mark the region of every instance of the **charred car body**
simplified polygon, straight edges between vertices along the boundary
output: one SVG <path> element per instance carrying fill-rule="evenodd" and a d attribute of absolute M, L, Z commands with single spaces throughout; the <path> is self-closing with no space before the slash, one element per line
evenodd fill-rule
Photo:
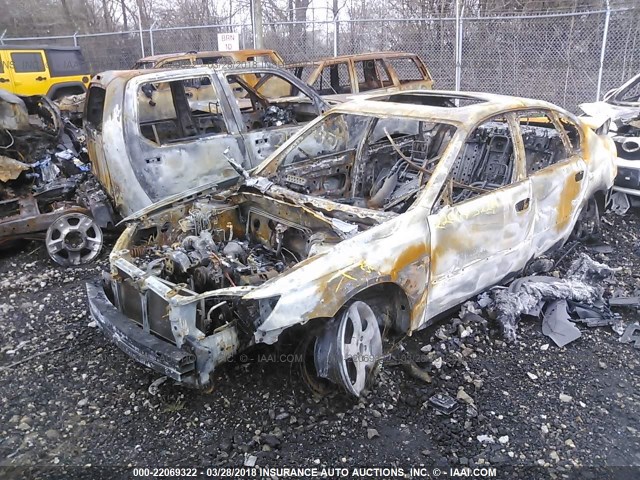
<path fill-rule="evenodd" d="M 561 244 L 573 233 L 583 237 L 593 229 L 605 197 L 615 178 L 615 149 L 610 138 L 599 136 L 571 114 L 545 102 L 485 94 L 415 91 L 360 99 L 338 106 L 297 133 L 254 171 L 229 188 L 211 187 L 171 197 L 134 215 L 110 255 L 110 272 L 102 283 L 87 284 L 91 313 L 107 336 L 134 359 L 191 387 L 208 387 L 215 367 L 246 347 L 258 343 L 272 344 L 289 334 L 309 346 L 310 373 L 343 386 L 350 394 L 359 395 L 374 371 L 382 350 L 379 326 L 385 325 L 407 334 L 431 324 L 438 316 L 475 294 L 522 270 L 528 261 Z"/>
<path fill-rule="evenodd" d="M 48 252 L 52 259 L 61 265 L 76 265 L 90 261 L 99 254 L 102 244 L 102 227 L 107 226 L 112 216 L 109 203 L 97 184 L 90 174 L 82 131 L 70 122 L 63 119 L 54 103 L 44 96 L 19 97 L 0 89 L 0 245 L 6 245 L 22 239 L 45 239 Z"/>
<path fill-rule="evenodd" d="M 433 89 L 434 83 L 432 76 L 424 63 L 418 55 L 405 52 L 378 52 L 332 57 L 304 63 L 289 64 L 285 67 L 296 76 L 315 88 L 321 95 L 336 96 L 349 95 L 377 90 L 392 91 L 400 90 Z"/>
<path fill-rule="evenodd" d="M 588 103 L 580 105 L 581 109 L 588 115 L 602 122 L 606 118 L 610 118 L 611 122 L 609 132 L 615 143 L 617 151 L 617 159 L 618 173 L 613 190 L 634 196 L 640 196 L 640 73 L 621 86 L 606 93 L 602 102 Z"/>
<path fill-rule="evenodd" d="M 94 77 L 89 89 L 84 123 L 93 171 L 111 199 L 117 212 L 125 216 L 161 199 L 210 182 L 225 180 L 235 181 L 238 174 L 225 159 L 225 154 L 240 160 L 245 168 L 255 167 L 304 124 L 321 114 L 327 107 L 322 98 L 309 87 L 285 71 L 274 66 L 243 68 L 220 66 L 220 68 L 198 67 L 180 70 L 105 72 Z M 258 82 L 253 87 L 243 80 L 246 75 L 259 76 Z"/>

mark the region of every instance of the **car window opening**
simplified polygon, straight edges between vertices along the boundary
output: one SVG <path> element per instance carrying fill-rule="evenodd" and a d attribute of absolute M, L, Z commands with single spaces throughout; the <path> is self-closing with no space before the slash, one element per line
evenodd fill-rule
<path fill-rule="evenodd" d="M 293 96 L 297 90 L 295 86 L 285 79 L 276 75 L 268 74 L 262 76 L 255 87 L 251 87 L 240 75 L 228 75 L 227 80 L 233 91 L 234 96 L 231 101 L 235 100 L 241 113 L 244 126 L 247 131 L 292 125 L 298 125 L 306 123 L 315 118 L 319 114 L 309 96 Z M 308 102 L 301 101 L 306 97 Z"/>
<path fill-rule="evenodd" d="M 526 166 L 527 174 L 530 174 L 567 159 L 570 155 L 564 143 L 562 134 L 556 127 L 553 121 L 549 116 L 547 112 L 541 111 L 528 111 L 519 114 L 518 119 L 524 145 Z"/>
<path fill-rule="evenodd" d="M 298 192 L 327 198 L 340 203 L 373 209 L 401 213 L 411 206 L 417 194 L 426 184 L 456 130 L 450 125 L 407 118 L 374 118 L 361 115 L 335 114 L 329 116 L 310 131 L 285 153 L 282 163 L 276 174 L 277 183 Z"/>
<path fill-rule="evenodd" d="M 161 145 L 192 138 L 227 132 L 217 95 L 210 78 L 206 76 L 168 82 L 152 83 L 145 83 L 140 86 L 138 93 L 138 119 L 142 135 L 147 139 L 157 144 Z"/>

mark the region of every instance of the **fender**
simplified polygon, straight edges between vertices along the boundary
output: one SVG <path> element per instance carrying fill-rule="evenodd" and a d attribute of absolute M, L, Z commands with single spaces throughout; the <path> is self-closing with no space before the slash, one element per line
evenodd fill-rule
<path fill-rule="evenodd" d="M 58 91 L 62 89 L 71 88 L 77 88 L 81 90 L 81 92 L 77 92 L 77 94 L 86 93 L 86 86 L 82 82 L 76 81 L 57 83 L 50 88 L 46 96 L 51 99 L 53 99 Z"/>

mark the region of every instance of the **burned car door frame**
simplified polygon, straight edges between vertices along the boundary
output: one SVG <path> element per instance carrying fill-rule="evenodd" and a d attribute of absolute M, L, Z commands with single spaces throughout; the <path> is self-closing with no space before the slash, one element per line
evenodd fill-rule
<path fill-rule="evenodd" d="M 577 146 L 571 140 L 557 112 L 546 109 L 529 109 L 519 109 L 515 112 L 518 118 L 517 127 L 524 154 L 526 175 L 531 179 L 535 215 L 532 238 L 534 254 L 537 256 L 553 247 L 556 241 L 548 232 L 555 231 L 566 232 L 570 230 L 579 211 L 574 205 L 582 203 L 586 188 L 587 165 L 583 159 L 580 146 L 582 140 L 577 126 L 573 135 L 578 135 Z M 575 124 L 574 120 L 569 117 L 563 117 L 568 120 Z"/>
<path fill-rule="evenodd" d="M 221 79 L 220 83 L 227 96 L 236 122 L 245 141 L 245 152 L 250 161 L 249 167 L 256 167 L 297 131 L 299 126 L 324 113 L 328 108 L 326 102 L 308 86 L 283 70 L 255 68 L 251 71 L 260 78 L 253 87 L 239 72 L 225 70 L 216 70 Z M 261 90 L 265 83 L 274 79 L 289 83 L 290 95 L 268 97 Z M 251 107 L 262 118 L 251 119 L 244 111 L 240 103 L 247 98 L 238 98 L 243 89 L 251 102 Z M 300 112 L 293 113 L 290 105 L 296 105 Z M 237 84 L 240 88 L 232 88 L 232 84 Z"/>
<path fill-rule="evenodd" d="M 514 113 L 499 113 L 483 120 L 470 129 L 457 156 L 451 165 L 445 166 L 450 172 L 429 214 L 431 252 L 426 317 L 430 318 L 470 297 L 486 285 L 522 267 L 528 255 L 532 225 L 532 186 L 524 171 L 524 165 Z"/>
<path fill-rule="evenodd" d="M 233 158 L 243 158 L 245 153 L 244 140 L 234 117 L 232 107 L 222 88 L 218 77 L 210 72 L 194 73 L 186 70 L 169 77 L 164 75 L 159 78 L 148 75 L 133 78 L 128 84 L 125 99 L 125 110 L 134 114 L 124 118 L 124 134 L 127 139 L 128 156 L 132 171 L 143 190 L 152 202 L 181 192 L 193 186 L 236 177 L 237 173 L 224 159 L 224 151 Z M 157 129 L 162 123 L 169 124 L 167 135 L 177 134 L 177 138 L 161 138 Z M 154 119 L 153 115 L 158 107 L 161 118 Z M 146 112 L 148 104 L 152 112 Z M 156 90 L 150 90 L 155 85 Z"/>
<path fill-rule="evenodd" d="M 84 117 L 89 119 L 97 115 L 92 110 L 97 109 L 102 118 L 87 122 L 87 137 L 89 154 L 97 176 L 122 216 L 127 216 L 163 198 L 206 184 L 235 181 L 239 174 L 229 165 L 228 157 L 247 168 L 254 167 L 299 128 L 300 124 L 279 126 L 250 131 L 246 128 L 240 107 L 227 79 L 231 74 L 241 78 L 246 74 L 274 75 L 291 84 L 294 90 L 304 92 L 311 99 L 309 104 L 296 97 L 288 99 L 275 99 L 274 103 L 290 102 L 290 106 L 303 105 L 306 110 L 310 105 L 317 117 L 328 108 L 323 99 L 310 88 L 287 72 L 276 67 L 240 68 L 222 66 L 214 68 L 204 67 L 146 73 L 141 71 L 121 72 L 104 72 L 93 79 Z M 161 122 L 154 128 L 153 122 L 140 126 L 140 121 L 153 120 L 153 111 L 160 111 L 159 119 L 176 125 L 183 134 L 169 141 L 159 141 L 157 133 Z M 93 89 L 102 89 L 104 98 L 101 105 L 92 105 Z M 248 89 L 266 105 L 272 103 L 247 85 Z M 205 90 L 215 97 L 215 102 L 208 102 Z M 154 85 L 164 84 L 163 97 Z M 211 116 L 218 116 L 217 131 L 211 120 Z M 179 87 L 180 83 L 189 83 L 185 88 Z M 163 111 L 169 117 L 161 119 Z M 206 85 L 197 79 L 206 79 Z"/>

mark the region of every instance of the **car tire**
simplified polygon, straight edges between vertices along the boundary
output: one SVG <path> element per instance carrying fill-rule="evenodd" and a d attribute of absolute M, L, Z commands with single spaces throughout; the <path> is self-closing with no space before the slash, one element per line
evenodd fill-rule
<path fill-rule="evenodd" d="M 362 391 L 372 383 L 378 371 L 382 355 L 382 339 L 377 316 L 368 304 L 363 301 L 356 301 L 343 307 L 333 319 L 329 321 L 323 331 L 316 339 L 314 351 L 314 356 L 316 371 L 319 376 L 330 380 L 334 383 L 343 387 L 348 393 L 357 397 L 361 395 Z"/>
<path fill-rule="evenodd" d="M 601 216 L 600 207 L 596 198 L 592 196 L 581 210 L 571 235 L 571 239 L 583 242 L 587 242 L 595 239 L 599 235 L 601 228 Z"/>

